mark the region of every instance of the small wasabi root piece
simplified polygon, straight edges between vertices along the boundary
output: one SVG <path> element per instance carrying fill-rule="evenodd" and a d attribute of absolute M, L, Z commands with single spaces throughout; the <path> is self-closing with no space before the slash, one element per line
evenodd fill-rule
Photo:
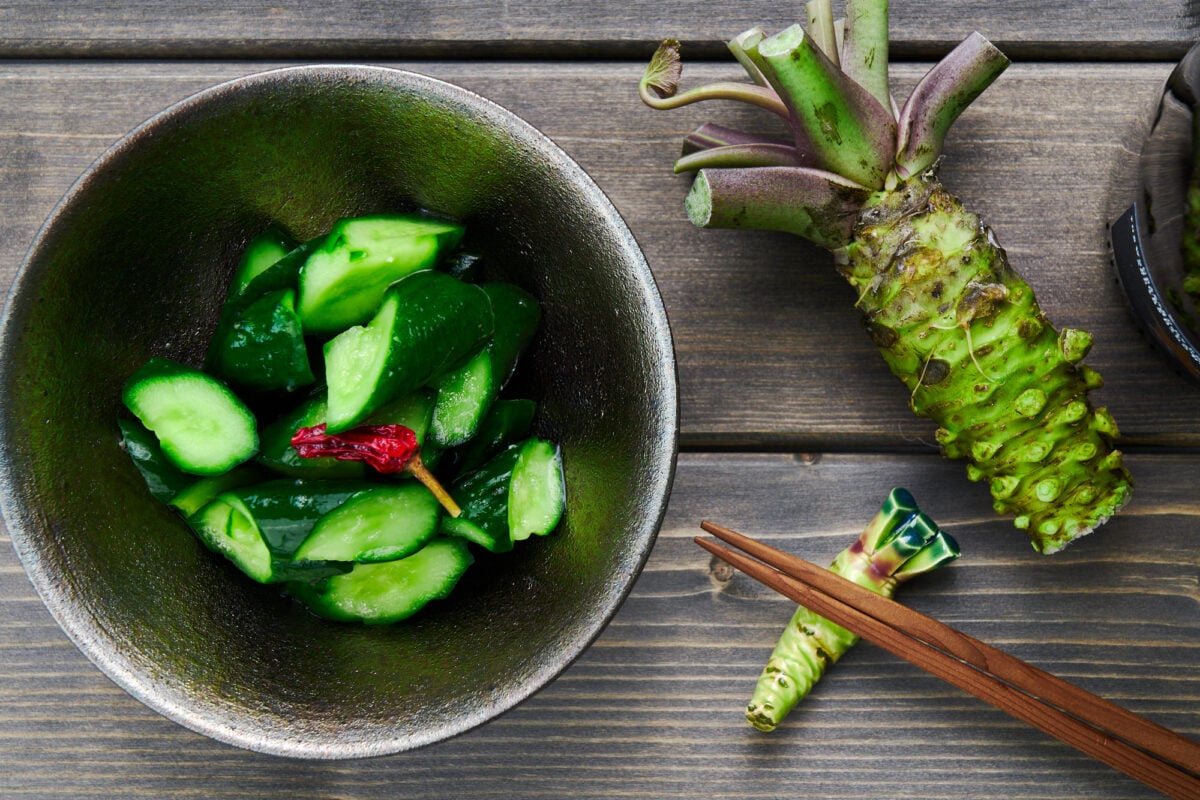
<path fill-rule="evenodd" d="M 807 7 L 810 31 L 795 25 L 768 37 L 756 27 L 729 45 L 752 78 L 753 84 L 717 84 L 677 94 L 681 72 L 678 42 L 666 41 L 656 54 L 640 86 L 642 99 L 660 109 L 710 97 L 743 100 L 785 116 L 793 142 L 784 144 L 707 123 L 688 136 L 675 171 L 698 170 L 684 207 L 696 226 L 783 230 L 806 238 L 832 251 L 840 273 L 854 286 L 866 327 L 889 367 L 908 389 L 913 410 L 937 423 L 937 439 L 947 457 L 966 459 L 968 478 L 988 483 L 996 512 L 1011 515 L 1039 552 L 1053 553 L 1101 525 L 1128 501 L 1133 483 L 1114 444 L 1119 433 L 1108 411 L 1093 406 L 1087 393 L 1101 385 L 1099 374 L 1080 363 L 1091 341 L 1084 331 L 1055 330 L 987 227 L 940 184 L 935 174 L 948 130 L 965 109 L 1005 70 L 1009 59 L 975 32 L 930 70 L 898 111 L 888 89 L 887 0 L 847 0 L 841 41 L 827 0 L 812 0 Z M 1200 189 L 1190 199 L 1200 210 Z M 1200 271 L 1192 283 L 1200 292 Z"/>
<path fill-rule="evenodd" d="M 856 541 L 837 556 L 830 567 L 831 571 L 886 597 L 892 597 L 898 584 L 956 558 L 959 554 L 957 543 L 920 510 L 911 494 L 906 489 L 896 488 L 890 494 L 878 513 Z M 798 702 L 806 696 L 825 671 L 859 640 L 856 635 L 803 607 L 799 607 L 780 637 L 757 683 L 746 713 L 747 721 L 755 728 L 768 732 L 775 729 Z"/>

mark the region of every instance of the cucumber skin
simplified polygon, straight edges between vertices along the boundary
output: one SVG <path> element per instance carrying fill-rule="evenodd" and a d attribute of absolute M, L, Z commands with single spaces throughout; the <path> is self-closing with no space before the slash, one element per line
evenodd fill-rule
<path fill-rule="evenodd" d="M 340 347 L 358 344 L 353 338 L 362 328 L 353 328 L 325 344 L 326 381 L 330 385 L 328 431 L 334 433 L 354 427 L 388 402 L 433 381 L 459 366 L 482 346 L 495 327 L 489 297 L 479 286 L 464 283 L 444 273 L 423 271 L 401 280 L 389 289 L 380 312 L 369 325 L 385 325 L 387 351 L 377 373 L 364 379 L 372 382 L 369 388 L 359 387 L 354 397 L 338 398 L 337 385 L 345 378 L 339 370 Z"/>
<path fill-rule="evenodd" d="M 178 470 L 162 451 L 156 436 L 137 421 L 122 418 L 118 420 L 118 426 L 122 434 L 121 445 L 132 461 L 145 482 L 152 496 L 163 503 L 169 503 L 179 494 L 196 482 L 197 477 Z"/>
<path fill-rule="evenodd" d="M 222 382 L 206 373 L 167 358 L 156 357 L 151 359 L 134 373 L 126 382 L 122 395 L 123 403 L 143 425 L 154 432 L 167 459 L 183 472 L 202 476 L 219 474 L 250 459 L 257 453 L 259 442 L 256 419 L 244 402 Z M 142 405 L 141 396 L 154 382 L 175 380 L 185 378 L 204 383 L 219 395 L 236 417 L 240 417 L 247 428 L 239 432 L 247 439 L 242 446 L 228 451 L 227 458 L 218 463 L 199 466 L 185 454 L 175 453 L 173 445 L 149 424 L 145 418 L 147 411 Z"/>
<path fill-rule="evenodd" d="M 295 290 L 285 289 L 267 293 L 234 314 L 226 327 L 222 326 L 211 341 L 209 354 L 206 363 L 217 376 L 238 387 L 255 391 L 293 391 L 316 381 L 308 360 L 307 349 L 299 319 L 295 312 Z"/>

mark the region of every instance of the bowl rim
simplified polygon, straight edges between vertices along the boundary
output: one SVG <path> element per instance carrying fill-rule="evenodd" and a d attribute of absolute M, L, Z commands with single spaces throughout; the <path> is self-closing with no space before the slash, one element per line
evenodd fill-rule
<path fill-rule="evenodd" d="M 591 622 L 563 648 L 569 656 L 538 665 L 517 689 L 470 713 L 413 734 L 368 741 L 341 741 L 333 734 L 307 732 L 273 737 L 263 729 L 248 729 L 236 724 L 222 706 L 199 704 L 174 684 L 148 676 L 144 664 L 118 651 L 97 616 L 68 579 L 52 571 L 54 538 L 44 535 L 45 519 L 13 467 L 12 419 L 6 370 L 0 367 L 0 508 L 17 556 L 41 600 L 62 631 L 103 674 L 147 707 L 186 728 L 226 744 L 269 755 L 309 759 L 346 759 L 388 755 L 420 748 L 461 735 L 511 710 L 551 683 L 586 651 L 608 625 L 630 593 L 646 562 L 663 522 L 675 475 L 678 452 L 679 408 L 677 365 L 666 309 L 645 256 L 613 203 L 581 166 L 540 130 L 496 102 L 449 82 L 409 70 L 371 65 L 333 63 L 283 67 L 241 75 L 190 94 L 145 119 L 104 150 L 68 188 L 35 235 L 9 289 L 0 318 L 0 364 L 7 364 L 20 336 L 20 303 L 44 268 L 36 258 L 65 215 L 86 194 L 91 183 L 161 129 L 185 123 L 192 114 L 224 96 L 267 87 L 278 82 L 302 82 L 316 78 L 372 82 L 433 95 L 477 112 L 550 162 L 584 195 L 602 223 L 615 235 L 645 311 L 653 322 L 649 349 L 658 353 L 655 382 L 664 392 L 656 412 L 663 432 L 651 450 L 653 467 L 644 474 L 654 485 L 648 496 L 658 498 L 656 512 L 643 523 L 619 581 L 608 581 L 608 591 Z"/>

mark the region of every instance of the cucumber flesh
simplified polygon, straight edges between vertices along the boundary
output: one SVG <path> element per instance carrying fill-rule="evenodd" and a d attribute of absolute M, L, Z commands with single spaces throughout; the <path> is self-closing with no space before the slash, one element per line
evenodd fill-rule
<path fill-rule="evenodd" d="M 249 577 L 257 582 L 266 583 L 272 579 L 272 555 L 250 513 L 240 499 L 230 494 L 223 494 L 207 504 L 187 521 L 198 537 L 210 549 L 223 555 Z"/>
<path fill-rule="evenodd" d="M 321 517 L 309 535 L 296 551 L 292 561 L 318 560 L 368 562 L 392 560 L 410 555 L 426 544 L 437 533 L 440 508 L 438 501 L 425 487 L 414 481 L 406 481 L 400 485 L 377 488 L 361 492 Z"/>
<path fill-rule="evenodd" d="M 463 233 L 462 225 L 435 218 L 416 215 L 380 215 L 344 220 L 336 225 L 324 245 L 313 252 L 300 270 L 298 310 L 306 332 L 312 334 L 336 332 L 369 319 L 376 311 L 389 285 L 417 271 L 432 269 L 443 251 L 456 245 Z"/>
<path fill-rule="evenodd" d="M 200 371 L 167 359 L 154 358 L 132 375 L 123 391 L 123 400 L 126 406 L 158 439 L 163 452 L 174 465 L 185 472 L 200 475 L 209 475 L 223 472 L 249 459 L 257 452 L 259 441 L 255 418 L 243 402 L 221 382 Z"/>
<path fill-rule="evenodd" d="M 293 593 L 320 616 L 339 621 L 357 621 L 369 624 L 384 624 L 398 621 L 413 615 L 432 600 L 446 597 L 473 561 L 466 542 L 460 539 L 437 538 L 407 558 L 368 564 L 356 564 L 350 572 L 328 578 L 316 586 L 291 585 Z"/>
<path fill-rule="evenodd" d="M 276 225 L 272 225 L 251 240 L 243 252 L 231 289 L 230 296 L 240 296 L 254 280 L 281 260 L 297 247 L 297 243 L 289 235 Z"/>
<path fill-rule="evenodd" d="M 531 439 L 522 447 L 520 456 L 513 470 L 509 491 L 508 523 L 513 541 L 522 541 L 532 535 L 544 535 L 550 533 L 557 525 L 563 513 L 565 502 L 565 493 L 560 454 L 553 444 L 545 440 Z"/>
<path fill-rule="evenodd" d="M 468 440 L 475 434 L 498 391 L 493 371 L 493 362 L 489 348 L 485 348 L 459 369 L 447 375 L 437 385 L 438 392 L 433 414 L 431 431 L 433 440 L 439 447 L 450 447 L 460 445 Z"/>

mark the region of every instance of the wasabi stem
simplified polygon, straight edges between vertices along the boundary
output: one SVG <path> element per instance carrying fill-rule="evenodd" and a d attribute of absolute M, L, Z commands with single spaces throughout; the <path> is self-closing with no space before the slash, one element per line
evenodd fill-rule
<path fill-rule="evenodd" d="M 842 66 L 849 79 L 860 85 L 867 91 L 885 108 L 891 108 L 888 67 L 889 63 L 889 16 L 887 0 L 847 0 L 844 37 L 842 48 Z"/>
<path fill-rule="evenodd" d="M 956 542 L 919 509 L 910 492 L 897 487 L 890 494 L 878 513 L 856 541 L 837 556 L 830 567 L 831 571 L 885 597 L 892 597 L 899 584 L 958 557 L 960 552 Z M 859 639 L 856 635 L 803 607 L 798 608 L 779 639 L 759 678 L 746 712 L 747 721 L 757 729 L 768 732 L 775 729 L 798 702 L 806 696 L 828 667 L 841 658 Z"/>
<path fill-rule="evenodd" d="M 1096 528 L 1127 503 L 1133 483 L 1116 448 L 1117 426 L 1106 410 L 1092 406 L 1088 393 L 1102 384 L 1098 374 L 1080 363 L 1091 341 L 1083 331 L 1056 331 L 1043 314 L 1030 287 L 1012 268 L 990 230 L 941 185 L 935 174 L 948 130 L 964 109 L 1002 73 L 1009 61 L 983 37 L 974 33 L 925 76 L 898 112 L 887 87 L 887 0 L 849 0 L 839 65 L 825 55 L 829 26 L 824 2 L 809 5 L 815 28 L 808 35 L 797 25 L 765 38 L 757 28 L 735 41 L 753 79 L 768 83 L 743 86 L 760 94 L 744 100 L 758 104 L 766 93 L 788 112 L 793 148 L 710 124 L 689 135 L 676 171 L 699 170 L 685 205 L 689 217 L 697 226 L 784 230 L 807 238 L 833 251 L 837 268 L 856 290 L 865 325 L 889 368 L 905 384 L 913 411 L 937 423 L 936 437 L 946 456 L 966 460 L 968 478 L 988 483 L 996 512 L 1012 516 L 1038 551 L 1051 554 Z M 680 74 L 678 42 L 661 46 L 641 85 L 674 95 Z M 725 83 L 690 91 L 678 97 L 735 96 Z"/>

